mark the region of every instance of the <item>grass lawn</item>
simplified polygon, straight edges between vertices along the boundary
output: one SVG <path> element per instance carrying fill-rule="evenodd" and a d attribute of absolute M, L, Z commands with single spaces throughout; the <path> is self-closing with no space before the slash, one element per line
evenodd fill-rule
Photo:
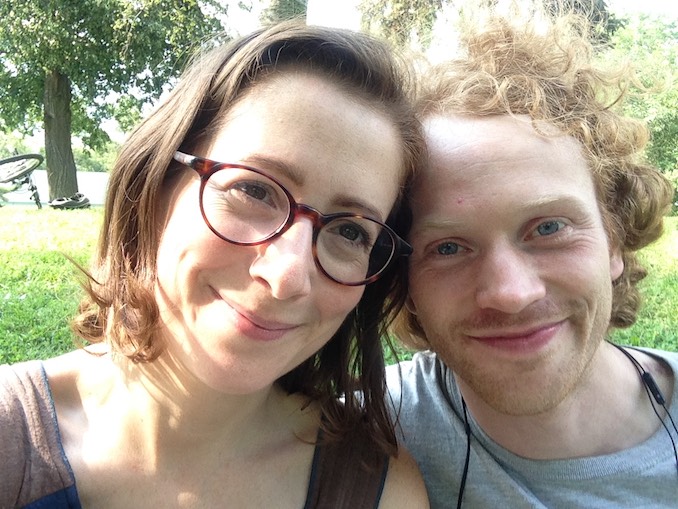
<path fill-rule="evenodd" d="M 69 318 L 75 314 L 82 291 L 79 285 L 75 268 L 61 253 L 67 254 L 80 263 L 86 265 L 95 249 L 99 226 L 103 215 L 102 208 L 66 210 L 57 210 L 46 207 L 39 211 L 36 207 L 15 205 L 0 207 L 0 364 L 32 358 L 45 358 L 73 349 L 74 343 L 68 324 Z"/>
<path fill-rule="evenodd" d="M 678 352 L 678 216 L 666 218 L 665 227 L 665 234 L 661 239 L 641 252 L 641 259 L 648 270 L 648 276 L 639 283 L 643 298 L 643 305 L 637 322 L 629 329 L 616 331 L 613 335 L 613 339 L 620 343 L 654 347 Z"/>
<path fill-rule="evenodd" d="M 82 292 L 79 286 L 77 271 L 62 253 L 67 254 L 83 265 L 87 265 L 95 249 L 99 227 L 103 216 L 101 208 L 58 210 L 17 205 L 0 207 L 0 364 L 34 358 L 46 358 L 72 349 L 75 345 L 67 323 L 75 312 Z M 648 346 L 678 351 L 678 217 L 667 218 L 665 236 L 657 243 L 644 251 L 643 256 L 651 274 L 641 283 L 645 298 L 645 305 L 636 325 L 628 330 L 615 332 L 613 338 L 620 343 Z"/>

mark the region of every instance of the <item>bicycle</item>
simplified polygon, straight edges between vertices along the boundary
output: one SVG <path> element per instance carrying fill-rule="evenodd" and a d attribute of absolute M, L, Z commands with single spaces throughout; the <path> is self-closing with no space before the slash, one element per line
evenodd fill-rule
<path fill-rule="evenodd" d="M 39 154 L 26 154 L 14 156 L 0 160 L 0 184 L 5 183 L 10 183 L 14 185 L 15 190 L 24 185 L 28 185 L 28 189 L 31 193 L 31 198 L 35 203 L 39 210 L 42 206 L 37 187 L 33 182 L 32 177 L 32 173 L 44 160 L 43 156 Z"/>

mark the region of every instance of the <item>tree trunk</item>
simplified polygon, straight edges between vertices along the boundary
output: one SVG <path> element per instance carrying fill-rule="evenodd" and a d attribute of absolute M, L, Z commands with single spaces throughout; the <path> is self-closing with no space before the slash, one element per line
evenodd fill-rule
<path fill-rule="evenodd" d="M 68 77 L 56 71 L 47 71 L 45 77 L 44 100 L 44 117 L 46 166 L 49 190 L 49 201 L 61 197 L 69 197 L 75 194 L 78 190 L 76 170 L 71 144 L 71 111 L 70 106 L 71 96 L 70 81 Z"/>

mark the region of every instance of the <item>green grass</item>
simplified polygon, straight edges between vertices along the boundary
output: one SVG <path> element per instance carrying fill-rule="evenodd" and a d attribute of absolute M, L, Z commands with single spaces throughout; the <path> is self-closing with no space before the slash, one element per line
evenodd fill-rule
<path fill-rule="evenodd" d="M 0 364 L 34 358 L 46 358 L 74 349 L 74 339 L 67 324 L 76 311 L 82 292 L 78 283 L 78 272 L 64 256 L 64 252 L 86 267 L 94 251 L 102 218 L 102 208 L 71 210 L 38 209 L 27 206 L 5 206 L 0 209 Z M 620 342 L 672 350 L 678 350 L 678 252 L 678 217 L 667 218 L 665 237 L 642 253 L 651 274 L 641 283 L 645 299 L 645 303 L 637 324 L 629 329 L 615 332 L 613 338 Z"/>
<path fill-rule="evenodd" d="M 27 206 L 5 206 L 0 209 L 0 363 L 8 363 L 31 358 L 47 358 L 74 348 L 74 339 L 67 324 L 75 312 L 82 293 L 78 282 L 76 268 L 63 254 L 67 254 L 79 263 L 87 265 L 94 250 L 102 215 L 102 208 L 71 210 L 39 209 Z"/>
<path fill-rule="evenodd" d="M 639 284 L 643 298 L 643 305 L 636 324 L 629 329 L 615 331 L 612 337 L 618 343 L 652 347 L 674 351 L 678 351 L 678 216 L 668 217 L 665 223 L 665 234 L 661 239 L 641 252 L 641 259 L 648 270 L 648 276 Z"/>

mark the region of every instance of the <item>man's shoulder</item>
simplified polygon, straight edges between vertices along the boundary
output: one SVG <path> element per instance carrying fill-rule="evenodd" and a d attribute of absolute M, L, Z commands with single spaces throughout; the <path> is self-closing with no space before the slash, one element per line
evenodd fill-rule
<path fill-rule="evenodd" d="M 647 353 L 651 355 L 665 360 L 673 365 L 678 365 L 678 352 L 671 351 L 667 350 L 663 350 L 647 347 L 639 347 L 638 349 Z"/>
<path fill-rule="evenodd" d="M 424 413 L 435 414 L 446 414 L 455 407 L 458 399 L 458 390 L 451 372 L 435 352 L 423 351 L 413 355 L 412 359 L 387 368 L 387 385 L 391 400 L 401 415 L 411 413 L 420 416 Z"/>
<path fill-rule="evenodd" d="M 386 367 L 387 384 L 390 390 L 397 389 L 401 386 L 412 386 L 413 384 L 422 383 L 439 382 L 441 378 L 447 370 L 446 366 L 435 352 L 429 351 L 419 351 L 414 354 L 411 359 Z"/>
<path fill-rule="evenodd" d="M 652 372 L 654 367 L 659 373 L 663 372 L 668 377 L 673 379 L 673 384 L 678 384 L 678 352 L 674 352 L 666 350 L 662 350 L 645 347 L 637 347 L 637 350 L 648 356 L 649 366 L 644 367 Z M 652 373 L 656 376 L 657 376 L 657 373 Z"/>

